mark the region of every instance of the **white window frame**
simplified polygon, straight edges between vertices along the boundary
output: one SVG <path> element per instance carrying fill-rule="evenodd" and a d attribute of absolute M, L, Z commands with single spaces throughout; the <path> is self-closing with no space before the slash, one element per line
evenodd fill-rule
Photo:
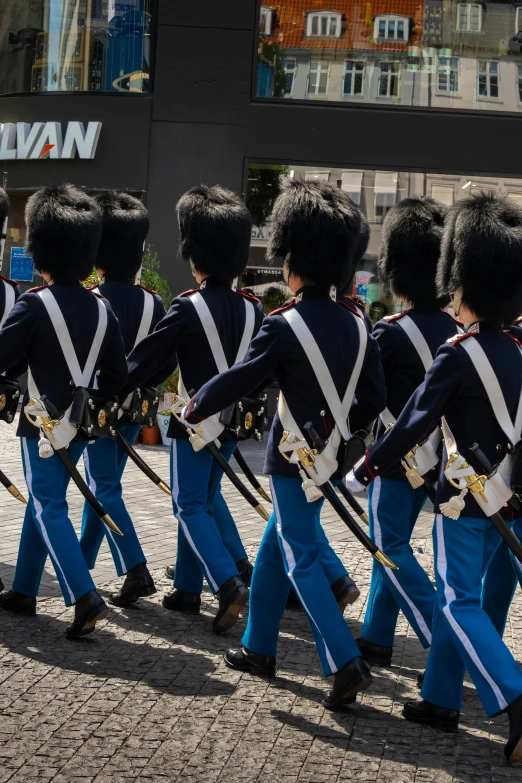
<path fill-rule="evenodd" d="M 260 26 L 259 30 L 260 34 L 268 37 L 272 35 L 273 15 L 273 9 L 267 6 L 261 5 L 260 10 Z M 261 27 L 261 21 L 264 17 L 265 21 L 265 28 L 262 32 Z"/>
<path fill-rule="evenodd" d="M 401 63 L 398 61 L 389 60 L 391 61 L 383 61 L 379 62 L 379 71 L 377 89 L 377 98 L 384 98 L 396 100 L 400 98 Z M 387 81 L 388 85 L 388 89 L 386 95 L 382 95 L 380 92 L 380 86 L 383 73 L 387 73 L 388 77 Z M 390 88 L 394 75 L 397 80 L 397 94 L 393 95 L 390 91 Z M 389 70 L 383 71 L 383 66 L 389 66 L 387 65 L 395 66 L 399 66 L 395 72 L 395 68 Z"/>
<path fill-rule="evenodd" d="M 337 11 L 329 10 L 315 10 L 307 13 L 306 33 L 306 37 L 311 38 L 340 38 L 342 30 L 342 13 Z M 320 31 L 322 18 L 327 18 L 327 28 L 329 31 L 332 21 L 335 21 L 335 33 L 328 32 L 325 34 Z M 318 32 L 313 32 L 314 20 L 318 20 Z"/>
<path fill-rule="evenodd" d="M 500 90 L 500 60 L 486 60 L 481 58 L 477 60 L 477 80 L 476 82 L 477 98 L 479 100 L 501 101 Z M 487 95 L 480 94 L 480 63 L 484 63 L 488 66 L 486 70 L 487 91 Z M 494 62 L 498 68 L 495 75 L 497 79 L 497 95 L 493 96 L 490 94 L 491 90 L 491 75 L 489 66 Z"/>
<path fill-rule="evenodd" d="M 342 92 L 343 97 L 348 96 L 352 97 L 363 96 L 364 92 L 364 83 L 366 64 L 363 60 L 350 59 L 344 61 Z M 355 80 L 354 77 L 356 73 L 361 73 L 361 88 L 360 92 L 354 92 L 354 84 Z M 351 88 L 351 92 L 345 92 L 345 77 L 348 72 L 352 73 Z M 359 62 L 363 67 L 359 69 L 353 67 L 349 69 L 347 68 L 347 64 L 354 65 Z"/>
<path fill-rule="evenodd" d="M 305 172 L 304 181 L 309 182 L 329 182 L 331 173 L 330 170 L 310 170 Z"/>
<path fill-rule="evenodd" d="M 384 219 L 388 210 L 397 203 L 398 189 L 399 185 L 398 176 L 398 172 L 385 172 L 375 171 L 374 198 L 374 214 L 376 219 Z M 378 216 L 378 209 L 379 205 L 383 210 L 383 214 Z M 384 203 L 378 204 L 379 200 Z"/>
<path fill-rule="evenodd" d="M 460 88 L 460 58 L 456 57 L 450 57 L 442 56 L 439 54 L 437 58 L 437 92 L 446 95 L 455 95 L 459 94 Z M 451 76 L 452 72 L 456 73 L 456 90 L 451 90 Z M 447 88 L 441 87 L 440 78 L 441 73 L 447 77 Z M 441 60 L 448 60 L 450 64 L 449 65 L 441 66 Z M 448 70 L 444 73 L 440 68 L 447 68 Z M 451 65 L 453 60 L 456 60 L 456 66 Z"/>
<path fill-rule="evenodd" d="M 431 182 L 431 198 L 435 199 L 439 201 L 447 206 L 452 206 L 455 202 L 455 185 L 447 182 Z M 451 191 L 451 200 L 441 197 L 441 190 Z M 439 192 L 437 195 L 437 189 Z"/>
<path fill-rule="evenodd" d="M 297 57 L 288 57 L 283 60 L 283 68 L 286 75 L 292 74 L 292 84 L 291 88 L 288 92 L 285 85 L 285 96 L 290 96 L 292 95 L 295 82 L 295 78 L 297 71 Z M 292 62 L 292 68 L 287 66 Z"/>
<path fill-rule="evenodd" d="M 483 26 L 483 8 L 481 3 L 459 3 L 457 6 L 457 12 L 456 27 L 457 31 L 462 32 L 481 33 Z M 472 9 L 478 9 L 479 15 L 479 20 L 478 31 L 471 28 Z M 465 24 L 462 24 L 462 14 L 465 8 Z"/>
<path fill-rule="evenodd" d="M 522 21 L 522 6 L 518 6 L 517 8 L 516 6 L 516 19 L 515 34 L 519 33 L 521 31 Z"/>
<path fill-rule="evenodd" d="M 341 173 L 341 190 L 347 193 L 348 195 L 357 206 L 360 206 L 361 202 L 362 191 L 363 171 L 359 170 L 343 170 Z"/>
<path fill-rule="evenodd" d="M 328 93 L 330 74 L 330 64 L 320 60 L 310 61 L 307 88 L 307 95 L 322 95 L 326 96 Z M 318 89 L 320 83 L 320 79 L 318 77 L 316 86 L 314 90 L 311 89 L 311 77 L 312 73 L 316 73 L 320 74 L 326 72 L 327 75 L 326 82 L 326 88 L 324 92 L 320 92 Z M 312 68 L 314 64 L 319 64 L 320 68 Z"/>
<path fill-rule="evenodd" d="M 374 39 L 384 41 L 382 40 L 401 42 L 407 43 L 410 36 L 410 17 L 402 15 L 390 14 L 382 14 L 374 18 Z M 404 26 L 404 37 L 397 36 L 398 22 L 402 22 Z M 386 26 L 386 31 L 384 35 L 380 34 L 379 28 L 382 21 L 384 21 Z M 389 33 L 393 24 L 393 34 Z"/>

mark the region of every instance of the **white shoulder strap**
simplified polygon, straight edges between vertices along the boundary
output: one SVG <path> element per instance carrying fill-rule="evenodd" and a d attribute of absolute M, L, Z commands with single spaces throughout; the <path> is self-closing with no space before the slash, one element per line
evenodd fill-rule
<path fill-rule="evenodd" d="M 14 306 L 15 302 L 15 291 L 13 286 L 6 282 L 2 281 L 4 285 L 5 295 L 5 300 L 4 311 L 2 316 L 0 320 L 0 328 L 2 328 L 6 319 Z"/>
<path fill-rule="evenodd" d="M 188 297 L 195 308 L 204 330 L 214 359 L 219 373 L 222 373 L 229 369 L 223 348 L 215 322 L 209 308 L 201 294 L 198 292 Z M 245 306 L 245 324 L 243 334 L 236 358 L 236 363 L 241 362 L 248 349 L 253 334 L 255 323 L 255 317 L 254 306 L 244 298 Z"/>
<path fill-rule="evenodd" d="M 399 319 L 397 323 L 406 333 L 416 350 L 424 366 L 426 373 L 433 363 L 433 357 L 431 351 L 425 338 L 421 331 L 410 316 L 406 315 Z"/>
<path fill-rule="evenodd" d="M 484 350 L 477 340 L 473 338 L 464 340 L 460 343 L 468 354 L 479 376 L 484 387 L 496 418 L 499 425 L 512 445 L 516 444 L 520 438 L 522 430 L 522 390 L 514 424 L 509 413 L 498 379 Z"/>
<path fill-rule="evenodd" d="M 350 436 L 347 420 L 349 411 L 352 404 L 354 393 L 361 371 L 367 344 L 367 330 L 359 317 L 354 315 L 359 327 L 359 343 L 357 359 L 353 370 L 342 403 L 338 394 L 330 372 L 315 339 L 307 325 L 294 307 L 282 313 L 299 341 L 311 365 L 325 398 L 330 411 L 344 439 L 348 440 Z"/>
<path fill-rule="evenodd" d="M 254 305 L 245 298 L 243 296 L 243 300 L 245 305 L 245 325 L 243 334 L 236 358 L 235 363 L 237 364 L 241 362 L 246 354 L 253 336 L 255 325 L 255 312 Z"/>
<path fill-rule="evenodd" d="M 70 373 L 76 386 L 88 386 L 95 369 L 107 327 L 107 310 L 102 299 L 96 296 L 99 314 L 97 329 L 92 343 L 86 363 L 82 372 L 64 317 L 50 287 L 38 292 L 47 311 L 54 328 Z"/>
<path fill-rule="evenodd" d="M 153 318 L 154 310 L 154 296 L 149 292 L 141 288 L 144 296 L 142 317 L 140 323 L 134 345 L 135 347 L 149 334 Z"/>

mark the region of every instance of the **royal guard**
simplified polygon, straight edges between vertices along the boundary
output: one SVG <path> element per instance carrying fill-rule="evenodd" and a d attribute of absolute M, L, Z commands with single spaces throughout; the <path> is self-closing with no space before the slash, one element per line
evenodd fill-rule
<path fill-rule="evenodd" d="M 31 290 L 20 297 L 0 331 L 0 373 L 24 357 L 29 367 L 28 388 L 18 429 L 21 441 L 24 472 L 30 497 L 23 525 L 13 588 L 0 594 L 0 608 L 24 615 L 36 614 L 36 598 L 46 559 L 50 557 L 67 606 L 75 605 L 74 620 L 65 633 L 71 639 L 93 632 L 96 622 L 108 615 L 108 607 L 96 591 L 68 513 L 66 493 L 71 475 L 80 485 L 82 480 L 75 467 L 85 447 L 88 433 L 80 440 L 74 418 L 80 401 L 88 397 L 96 378 L 99 395 L 106 397 L 111 407 L 127 377 L 125 353 L 117 320 L 107 302 L 84 288 L 81 283 L 92 271 L 102 231 L 102 212 L 93 199 L 70 184 L 42 189 L 29 198 L 26 209 L 27 251 L 32 255 L 35 268 L 48 285 Z"/>
<path fill-rule="evenodd" d="M 139 200 L 124 192 L 106 191 L 95 198 L 103 216 L 103 231 L 94 265 L 102 282 L 92 290 L 99 292 L 109 303 L 118 320 L 127 354 L 152 331 L 165 314 L 163 303 L 158 294 L 135 283 L 142 264 L 143 250 L 149 227 L 148 211 Z M 110 595 L 110 602 L 120 607 L 133 603 L 140 597 L 151 595 L 156 591 L 152 578 L 146 566 L 146 559 L 122 496 L 121 480 L 127 460 L 127 452 L 119 439 L 99 439 L 88 445 L 84 453 L 84 462 L 89 485 L 91 489 L 123 533 L 123 537 L 118 536 L 105 526 L 87 502 L 84 507 L 80 544 L 89 569 L 93 570 L 102 539 L 106 535 L 118 576 L 127 575 L 121 590 Z M 124 410 L 118 425 L 119 432 L 131 446 L 134 442 L 142 424 L 133 422 L 128 412 Z"/>
<path fill-rule="evenodd" d="M 441 308 L 449 303 L 449 296 L 439 296 L 436 289 L 436 276 L 446 207 L 430 198 L 407 198 L 391 208 L 385 217 L 378 263 L 381 280 L 406 307 L 400 314 L 386 317 L 376 324 L 372 333 L 379 345 L 386 383 L 387 406 L 377 423 L 376 438 L 381 437 L 387 428 L 395 423 L 411 395 L 420 385 L 440 346 L 456 333 L 462 326 Z M 369 489 L 369 517 L 371 538 L 399 567 L 397 571 L 374 561 L 370 592 L 365 619 L 358 644 L 365 660 L 371 664 L 386 666 L 391 664 L 397 619 L 400 609 L 414 629 L 423 647 L 430 647 L 435 592 L 430 579 L 413 554 L 410 540 L 418 515 L 426 500 L 426 489 L 422 480 L 417 480 L 415 489 L 407 478 L 405 467 L 398 461 L 381 472 Z M 439 455 L 435 446 L 431 461 L 430 470 L 438 463 Z"/>
<path fill-rule="evenodd" d="M 225 368 L 242 359 L 254 334 L 259 330 L 263 315 L 258 299 L 232 287 L 233 281 L 244 271 L 248 259 L 251 231 L 250 215 L 239 198 L 224 188 L 201 185 L 190 190 L 180 199 L 177 208 L 181 240 L 180 251 L 182 258 L 189 263 L 199 287 L 175 297 L 166 316 L 157 326 L 154 332 L 137 346 L 128 357 L 129 371 L 128 392 L 146 383 L 153 377 L 161 380 L 167 365 L 176 355 L 179 363 L 181 396 L 187 397 Z M 165 596 L 163 602 L 167 608 L 191 614 L 199 614 L 203 577 L 220 600 L 213 626 L 215 632 L 226 631 L 237 619 L 239 610 L 248 600 L 248 589 L 241 573 L 246 565 L 247 579 L 251 576 L 248 560 L 226 503 L 217 500 L 223 471 L 207 448 L 196 452 L 189 441 L 186 428 L 172 416 L 168 434 L 173 438 L 171 456 L 171 482 L 174 512 L 178 522 L 178 547 L 173 592 Z M 237 446 L 236 432 L 223 424 L 218 427 L 220 451 L 228 462 Z M 232 548 L 230 540 L 238 542 Z"/>
<path fill-rule="evenodd" d="M 508 761 L 522 760 L 522 671 L 479 602 L 484 572 L 503 539 L 518 558 L 522 558 L 522 547 L 510 529 L 522 513 L 517 491 L 522 488 L 522 468 L 520 459 L 522 419 L 522 356 L 520 343 L 505 331 L 522 310 L 522 209 L 510 199 L 483 193 L 456 203 L 446 217 L 438 275 L 439 296 L 452 296 L 454 312 L 470 327 L 467 334 L 455 336 L 441 347 L 421 386 L 415 391 L 390 431 L 363 457 L 346 480 L 352 488 L 369 486 L 406 454 L 415 457 L 417 449 L 441 422 L 444 444 L 435 505 L 434 550 L 437 593 L 432 628 L 432 642 L 421 692 L 422 701 L 405 703 L 403 714 L 407 719 L 448 731 L 458 730 L 464 675 L 467 668 L 489 717 L 505 712 L 509 719 L 509 738 L 504 750 Z"/>
<path fill-rule="evenodd" d="M 234 670 L 270 676 L 275 673 L 279 627 L 290 587 L 294 588 L 308 617 L 325 675 L 333 675 L 333 683 L 322 704 L 331 708 L 355 701 L 356 694 L 370 686 L 372 679 L 340 611 L 321 563 L 317 531 L 322 504 L 319 484 L 336 476 L 340 449 L 354 431 L 375 418 L 385 405 L 385 391 L 377 344 L 368 333 L 361 316 L 331 297 L 331 286 L 338 286 L 348 273 L 360 232 L 360 217 L 351 212 L 351 202 L 338 189 L 325 183 L 305 183 L 288 180 L 274 206 L 268 257 L 284 259 L 285 277 L 295 297 L 292 303 L 266 317 L 243 362 L 207 383 L 192 399 L 184 417 L 197 431 L 204 431 L 212 416 L 274 373 L 281 389 L 278 411 L 274 419 L 267 448 L 265 472 L 269 474 L 274 507 L 258 553 L 252 581 L 248 624 L 241 649 L 229 649 L 224 660 Z M 321 454 L 310 454 L 303 433 L 309 423 L 327 443 Z M 306 476 L 302 466 L 304 460 L 313 461 L 317 481 Z M 351 412 L 354 394 L 358 402 Z"/>

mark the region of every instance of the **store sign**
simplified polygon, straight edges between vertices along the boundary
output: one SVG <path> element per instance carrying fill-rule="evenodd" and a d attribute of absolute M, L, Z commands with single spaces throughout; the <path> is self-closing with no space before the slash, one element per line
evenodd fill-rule
<path fill-rule="evenodd" d="M 82 122 L 76 121 L 67 122 L 64 136 L 61 122 L 39 122 L 29 123 L 21 122 L 0 124 L 0 160 L 65 159 L 72 159 L 76 157 L 83 159 L 94 159 L 102 126 L 102 122 L 87 122 L 87 129 Z"/>
<path fill-rule="evenodd" d="M 32 256 L 26 254 L 24 248 L 16 247 L 11 247 L 10 256 L 10 269 L 9 273 L 11 278 L 18 281 L 27 281 L 32 282 L 34 279 L 34 269 Z"/>

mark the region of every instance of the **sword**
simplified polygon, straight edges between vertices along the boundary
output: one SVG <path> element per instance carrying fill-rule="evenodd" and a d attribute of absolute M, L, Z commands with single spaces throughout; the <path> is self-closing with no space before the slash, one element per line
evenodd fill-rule
<path fill-rule="evenodd" d="M 338 486 L 339 491 L 355 513 L 357 514 L 364 524 L 368 525 L 369 523 L 368 514 L 348 489 L 341 480 Z"/>
<path fill-rule="evenodd" d="M 117 438 L 127 454 L 131 459 L 150 480 L 155 484 L 164 492 L 170 496 L 172 494 L 170 488 L 155 472 L 136 451 L 133 447 L 127 440 L 121 432 L 117 428 Z"/>
<path fill-rule="evenodd" d="M 80 491 L 89 504 L 105 525 L 118 535 L 123 536 L 123 534 L 114 522 L 90 489 L 72 461 L 66 448 L 54 449 L 54 453 L 58 456 L 65 468 Z M 38 416 L 42 422 L 41 427 L 44 432 L 52 437 L 52 433 L 55 426 L 59 425 L 58 412 L 46 397 L 45 406 L 42 402 L 42 413 L 50 412 L 54 419 L 47 415 Z M 28 413 L 24 412 L 26 416 L 33 425 L 38 426 Z M 39 400 L 30 399 L 27 405 L 37 405 Z"/>
<path fill-rule="evenodd" d="M 271 498 L 261 485 L 257 478 L 248 465 L 238 446 L 237 446 L 234 452 L 234 456 L 238 465 L 252 486 L 263 499 L 272 504 Z"/>
<path fill-rule="evenodd" d="M 0 482 L 16 499 L 25 504 L 27 504 L 27 500 L 25 498 L 20 492 L 12 483 L 4 473 L 0 469 Z"/>

